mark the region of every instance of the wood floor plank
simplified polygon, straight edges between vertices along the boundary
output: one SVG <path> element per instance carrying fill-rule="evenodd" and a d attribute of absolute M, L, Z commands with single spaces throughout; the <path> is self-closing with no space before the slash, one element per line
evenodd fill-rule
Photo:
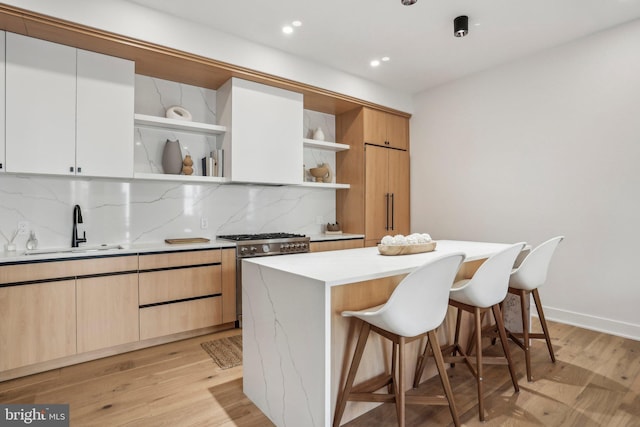
<path fill-rule="evenodd" d="M 199 345 L 203 342 L 222 337 L 240 334 L 242 330 L 232 330 L 130 352 L 0 383 L 0 403 L 69 403 L 72 426 L 191 427 L 266 427 L 274 425 L 242 393 L 242 366 L 221 370 Z M 627 427 L 640 425 L 640 342 L 550 322 L 552 339 L 558 363 L 551 363 L 544 341 L 534 340 L 532 344 L 533 383 L 526 380 L 523 352 L 512 343 L 511 349 L 521 390 L 515 394 L 506 366 L 486 366 L 485 371 L 485 399 L 487 422 L 481 423 L 478 419 L 475 381 L 465 365 L 459 364 L 448 372 L 462 423 L 467 427 L 515 426 L 520 427 L 578 426 L 614 426 Z M 409 405 L 406 412 L 407 426 L 453 426 L 448 407 L 429 407 Z M 345 425 L 351 427 L 396 426 L 395 405 L 383 405 Z M 443 390 L 438 378 L 433 377 L 408 394 L 442 394 Z M 500 343 L 492 346 L 486 339 L 484 355 L 501 354 Z"/>

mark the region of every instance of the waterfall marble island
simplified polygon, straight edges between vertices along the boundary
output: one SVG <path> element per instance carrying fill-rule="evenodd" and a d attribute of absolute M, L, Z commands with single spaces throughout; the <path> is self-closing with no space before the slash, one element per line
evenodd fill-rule
<path fill-rule="evenodd" d="M 345 310 L 358 310 L 384 303 L 403 277 L 427 261 L 451 252 L 463 252 L 466 256 L 458 277 L 470 277 L 485 259 L 508 246 L 508 244 L 439 240 L 435 251 L 403 256 L 381 256 L 376 247 L 273 257 L 244 259 L 242 266 L 243 335 L 243 392 L 278 426 L 331 426 L 338 390 L 343 381 L 343 371 L 351 356 L 355 342 L 354 331 L 349 320 L 341 317 L 340 313 Z M 381 373 L 380 368 L 390 356 L 390 347 L 384 349 L 374 339 L 366 349 L 356 383 Z M 374 408 L 376 404 L 361 402 L 349 402 L 342 421 L 344 423 Z M 439 332 L 444 344 L 455 321 L 446 319 Z M 408 352 L 420 350 L 412 347 L 424 345 L 421 339 L 408 346 Z M 413 375 L 414 366 L 407 365 L 407 375 Z M 427 371 L 425 378 L 434 374 Z"/>

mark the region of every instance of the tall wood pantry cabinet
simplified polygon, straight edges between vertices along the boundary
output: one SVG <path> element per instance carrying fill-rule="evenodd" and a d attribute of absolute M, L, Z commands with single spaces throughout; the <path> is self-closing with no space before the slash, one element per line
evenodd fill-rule
<path fill-rule="evenodd" d="M 410 222 L 410 207 L 409 192 L 410 188 L 408 118 L 364 107 L 336 116 L 336 133 L 338 142 L 350 145 L 350 149 L 336 154 L 336 173 L 346 182 L 350 182 L 350 189 L 336 191 L 336 218 L 345 232 L 365 235 L 365 246 L 375 246 L 384 235 L 409 234 Z"/>

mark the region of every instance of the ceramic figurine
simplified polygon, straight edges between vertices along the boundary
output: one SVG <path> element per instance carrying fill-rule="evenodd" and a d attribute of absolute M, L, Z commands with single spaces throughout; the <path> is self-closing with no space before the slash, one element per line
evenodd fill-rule
<path fill-rule="evenodd" d="M 315 140 L 324 141 L 325 137 L 325 136 L 321 128 L 317 127 L 313 134 L 313 139 Z"/>
<path fill-rule="evenodd" d="M 183 162 L 182 173 L 185 175 L 192 175 L 193 173 L 193 160 L 192 160 L 190 155 L 186 155 Z"/>

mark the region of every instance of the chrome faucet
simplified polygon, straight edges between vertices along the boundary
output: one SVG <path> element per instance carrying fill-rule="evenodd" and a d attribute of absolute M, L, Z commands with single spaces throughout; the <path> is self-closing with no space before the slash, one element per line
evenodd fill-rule
<path fill-rule="evenodd" d="M 81 209 L 79 205 L 75 205 L 73 212 L 73 223 L 72 236 L 71 247 L 78 247 L 78 244 L 86 242 L 86 231 L 83 231 L 83 237 L 79 238 L 77 234 L 77 224 L 82 224 L 83 222 L 82 216 Z"/>

